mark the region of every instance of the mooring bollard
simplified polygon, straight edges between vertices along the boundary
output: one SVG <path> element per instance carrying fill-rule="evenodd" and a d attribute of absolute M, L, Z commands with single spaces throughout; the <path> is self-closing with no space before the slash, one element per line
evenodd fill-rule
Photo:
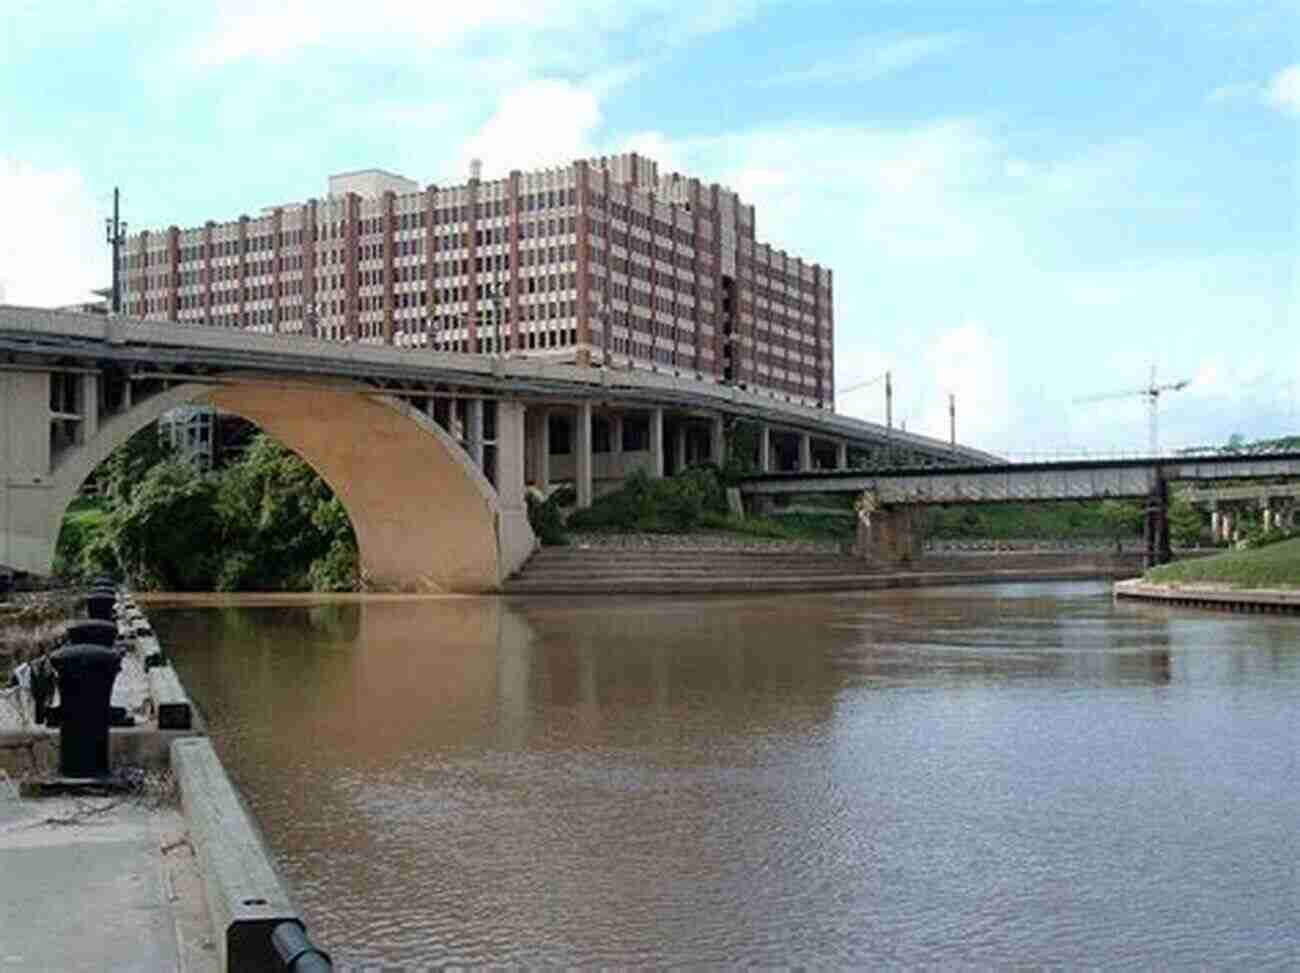
<path fill-rule="evenodd" d="M 70 645 L 50 655 L 50 662 L 57 674 L 60 699 L 60 774 L 66 778 L 103 778 L 109 775 L 109 735 L 111 690 L 121 664 L 119 656 L 110 649 L 95 645 Z"/>
<path fill-rule="evenodd" d="M 110 591 L 96 590 L 88 594 L 86 600 L 86 608 L 87 614 L 91 619 L 107 621 L 113 621 L 116 599 L 116 594 Z"/>
<path fill-rule="evenodd" d="M 314 946 L 310 941 L 300 923 L 291 920 L 280 924 L 273 929 L 271 939 L 285 969 L 297 973 L 329 973 L 333 968 L 332 961 L 328 954 Z"/>
<path fill-rule="evenodd" d="M 70 645 L 94 645 L 112 649 L 117 641 L 118 630 L 115 622 L 96 619 L 91 619 L 69 623 L 66 627 L 66 642 Z"/>

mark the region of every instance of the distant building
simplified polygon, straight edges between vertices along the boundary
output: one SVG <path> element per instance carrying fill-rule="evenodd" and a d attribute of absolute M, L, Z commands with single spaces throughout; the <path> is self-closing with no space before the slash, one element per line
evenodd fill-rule
<path fill-rule="evenodd" d="M 58 306 L 55 310 L 105 315 L 109 314 L 112 293 L 110 288 L 94 289 L 92 293 L 97 297 L 79 302 Z"/>
<path fill-rule="evenodd" d="M 475 163 L 468 182 L 451 187 L 426 186 L 376 168 L 331 176 L 327 197 L 275 206 L 230 222 L 140 232 L 130 236 L 122 258 L 124 313 L 163 320 L 465 353 L 509 353 L 585 365 L 652 369 L 744 387 L 792 402 L 833 407 L 833 298 L 831 270 L 756 241 L 754 209 L 730 190 L 677 174 L 661 175 L 654 161 L 629 153 L 484 181 Z"/>
<path fill-rule="evenodd" d="M 207 470 L 213 468 L 217 457 L 216 446 L 217 410 L 211 406 L 183 405 L 165 412 L 158 420 L 158 435 L 180 455 L 190 460 L 202 469 Z"/>

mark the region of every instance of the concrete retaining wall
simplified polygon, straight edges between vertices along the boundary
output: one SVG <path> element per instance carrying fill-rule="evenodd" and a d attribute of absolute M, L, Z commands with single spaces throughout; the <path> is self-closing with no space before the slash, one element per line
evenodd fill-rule
<path fill-rule="evenodd" d="M 1140 579 L 1116 582 L 1113 591 L 1116 599 L 1138 600 L 1175 606 L 1239 612 L 1300 614 L 1300 590 L 1248 589 L 1235 589 L 1224 586 L 1202 585 L 1166 585 L 1150 583 Z"/>
<path fill-rule="evenodd" d="M 286 887 L 276 872 L 261 833 L 206 737 L 173 742 L 171 753 L 172 768 L 180 787 L 183 810 L 191 841 L 202 870 L 209 911 L 223 969 L 232 971 L 281 969 L 271 938 L 272 931 L 283 922 L 302 923 Z"/>

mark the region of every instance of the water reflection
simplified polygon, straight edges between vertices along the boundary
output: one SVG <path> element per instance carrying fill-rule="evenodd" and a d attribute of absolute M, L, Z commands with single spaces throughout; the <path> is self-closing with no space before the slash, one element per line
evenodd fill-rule
<path fill-rule="evenodd" d="M 1193 614 L 1115 606 L 1099 585 L 1048 585 L 798 597 L 688 599 L 463 599 L 159 612 L 155 621 L 312 921 L 336 956 L 353 962 L 632 963 L 953 963 L 1274 962 L 1300 945 L 1292 914 L 1277 905 L 1295 897 L 1294 821 L 1300 818 L 1294 707 L 1300 699 L 1300 653 L 1295 620 Z"/>

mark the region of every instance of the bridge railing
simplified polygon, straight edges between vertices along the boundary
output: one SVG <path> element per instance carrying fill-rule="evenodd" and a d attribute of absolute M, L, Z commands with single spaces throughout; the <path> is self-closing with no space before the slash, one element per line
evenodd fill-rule
<path fill-rule="evenodd" d="M 1086 461 L 1146 460 L 1155 459 L 1177 461 L 1226 457 L 1246 458 L 1261 457 L 1296 452 L 1295 447 L 1277 445 L 1263 447 L 1237 448 L 1202 446 L 1170 448 L 1153 453 L 1149 450 L 1123 449 L 1119 448 L 1019 451 L 1001 451 L 997 454 L 1009 463 L 1036 463 Z"/>

